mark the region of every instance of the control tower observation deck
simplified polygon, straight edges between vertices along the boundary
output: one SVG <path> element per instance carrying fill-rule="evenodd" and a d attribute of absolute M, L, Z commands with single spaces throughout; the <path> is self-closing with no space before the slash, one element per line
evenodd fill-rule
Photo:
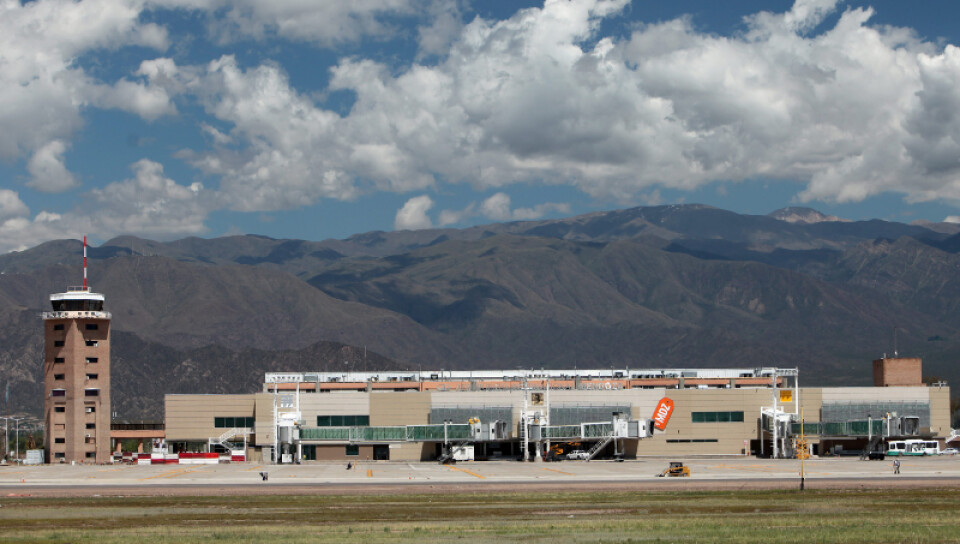
<path fill-rule="evenodd" d="M 44 352 L 44 404 L 46 461 L 53 463 L 107 463 L 110 455 L 110 313 L 103 310 L 104 295 L 92 292 L 88 287 L 70 287 L 66 292 L 50 294 L 51 311 L 43 312 L 45 345 Z"/>

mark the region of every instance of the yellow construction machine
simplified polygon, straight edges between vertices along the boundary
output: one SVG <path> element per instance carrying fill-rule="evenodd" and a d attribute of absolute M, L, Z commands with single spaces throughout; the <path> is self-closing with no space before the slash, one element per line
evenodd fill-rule
<path fill-rule="evenodd" d="M 657 475 L 659 477 L 671 476 L 672 477 L 689 477 L 691 473 L 690 469 L 681 462 L 671 462 L 669 467 Z"/>
<path fill-rule="evenodd" d="M 546 459 L 552 461 L 563 459 L 569 452 L 582 448 L 581 442 L 560 442 L 552 445 L 550 449 L 546 454 Z"/>

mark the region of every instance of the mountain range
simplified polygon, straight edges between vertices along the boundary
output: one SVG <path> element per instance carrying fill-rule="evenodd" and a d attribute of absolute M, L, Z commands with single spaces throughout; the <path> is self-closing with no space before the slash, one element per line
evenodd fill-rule
<path fill-rule="evenodd" d="M 163 393 L 257 391 L 266 371 L 428 368 L 434 369 L 666 367 L 798 367 L 802 385 L 868 385 L 872 379 L 871 360 L 884 355 L 923 356 L 925 374 L 931 379 L 960 380 L 960 279 L 960 224 L 841 220 L 806 208 L 787 208 L 765 216 L 746 215 L 701 205 L 673 205 L 600 212 L 564 219 L 502 223 L 467 228 L 362 233 L 343 240 L 279 240 L 253 235 L 160 242 L 125 236 L 88 249 L 93 290 L 104 294 L 112 317 L 113 410 L 122 418 L 160 419 Z M 42 329 L 39 313 L 49 306 L 48 297 L 81 280 L 81 242 L 61 239 L 0 256 L 0 368 L 6 410 L 39 414 L 42 407 Z"/>

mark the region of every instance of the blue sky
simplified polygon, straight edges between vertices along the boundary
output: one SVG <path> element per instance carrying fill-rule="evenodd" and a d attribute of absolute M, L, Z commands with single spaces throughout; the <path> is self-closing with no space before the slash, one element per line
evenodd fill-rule
<path fill-rule="evenodd" d="M 461 227 L 497 221 L 550 218 L 639 205 L 705 203 L 744 213 L 763 214 L 785 206 L 805 206 L 850 219 L 960 221 L 960 56 L 956 2 L 939 0 L 921 2 L 804 0 L 755 2 L 582 0 L 540 2 L 429 0 L 369 0 L 362 2 L 222 0 L 38 0 L 26 3 L 8 0 L 0 4 L 0 245 L 0 252 L 21 249 L 52 239 L 89 236 L 96 244 L 125 233 L 158 240 L 243 233 L 318 240 L 373 230 Z"/>

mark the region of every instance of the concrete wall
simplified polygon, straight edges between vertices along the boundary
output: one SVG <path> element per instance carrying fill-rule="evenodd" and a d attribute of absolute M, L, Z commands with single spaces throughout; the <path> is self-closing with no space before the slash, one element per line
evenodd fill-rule
<path fill-rule="evenodd" d="M 210 438 L 219 436 L 229 429 L 215 427 L 215 417 L 258 417 L 258 422 L 261 421 L 255 409 L 257 394 L 243 394 L 241 395 L 166 395 L 164 401 L 165 409 L 166 441 L 200 441 L 205 442 Z M 272 415 L 268 423 L 272 426 Z"/>
<path fill-rule="evenodd" d="M 345 452 L 346 445 L 333 445 L 325 446 L 317 445 L 315 450 L 316 456 L 316 461 L 327 461 L 338 460 L 358 462 L 359 461 L 369 461 L 373 459 L 373 446 L 359 446 L 358 450 L 359 454 L 355 456 L 347 456 Z"/>
<path fill-rule="evenodd" d="M 300 406 L 301 416 L 307 427 L 317 426 L 317 416 L 324 415 L 370 415 L 370 394 L 365 392 L 341 392 L 319 393 L 308 392 L 300 394 Z"/>
<path fill-rule="evenodd" d="M 948 436 L 951 432 L 952 415 L 950 411 L 950 391 L 949 387 L 929 387 L 927 390 L 930 398 L 931 418 L 931 431 L 940 437 Z"/>
<path fill-rule="evenodd" d="M 675 408 L 665 431 L 656 433 L 654 437 L 638 441 L 636 455 L 732 454 L 743 454 L 746 447 L 749 454 L 749 441 L 757 437 L 760 407 L 772 405 L 771 389 L 719 389 L 705 390 L 687 389 L 683 390 L 652 391 L 658 399 L 666 395 L 674 401 Z M 693 423 L 692 412 L 731 412 L 744 411 L 744 422 L 725 422 Z M 673 440 L 682 440 L 685 442 L 669 442 Z M 651 417 L 647 414 L 640 417 Z"/>
<path fill-rule="evenodd" d="M 252 395 L 255 403 L 255 410 L 256 424 L 254 429 L 255 437 L 254 435 L 255 444 L 259 446 L 268 446 L 272 447 L 275 439 L 275 431 L 273 415 L 274 397 L 273 393 L 258 393 Z"/>
<path fill-rule="evenodd" d="M 427 392 L 371 392 L 369 396 L 370 426 L 413 425 L 424 425 L 428 423 L 429 413 L 431 405 L 431 396 L 435 393 Z"/>

